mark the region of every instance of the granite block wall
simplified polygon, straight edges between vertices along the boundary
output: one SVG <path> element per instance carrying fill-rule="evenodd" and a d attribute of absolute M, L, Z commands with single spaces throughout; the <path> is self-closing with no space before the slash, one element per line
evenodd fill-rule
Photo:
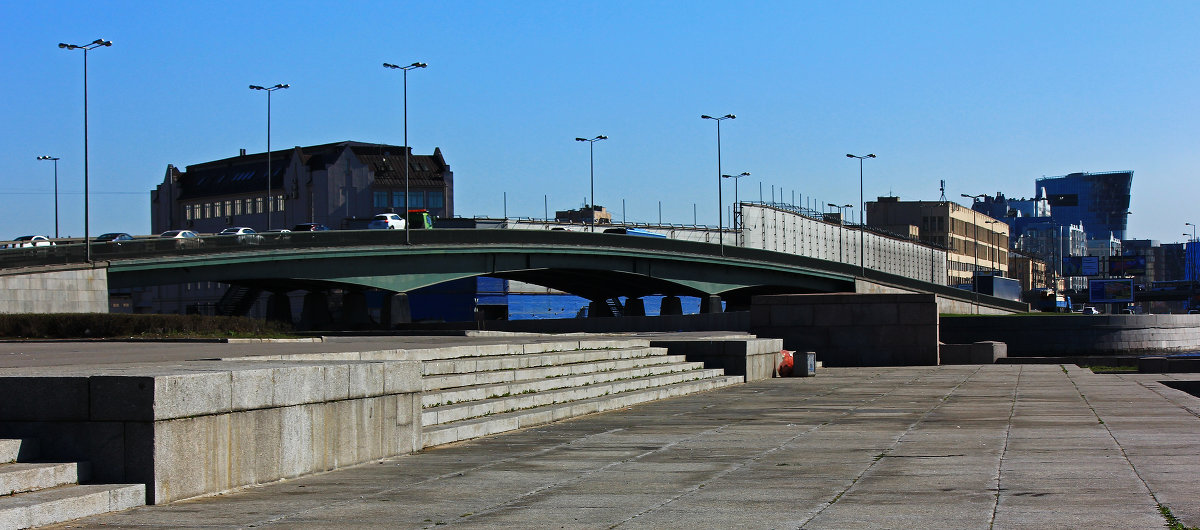
<path fill-rule="evenodd" d="M 812 294 L 808 295 L 770 295 L 754 297 L 751 309 L 751 332 L 757 336 L 782 338 L 784 349 L 799 351 L 814 351 L 818 360 L 826 366 L 871 366 L 938 365 L 938 329 L 939 321 L 937 297 L 931 294 Z"/>
<path fill-rule="evenodd" d="M 103 268 L 77 268 L 72 269 L 31 272 L 24 271 L 20 274 L 0 274 L 0 313 L 107 313 L 109 308 L 107 270 Z"/>

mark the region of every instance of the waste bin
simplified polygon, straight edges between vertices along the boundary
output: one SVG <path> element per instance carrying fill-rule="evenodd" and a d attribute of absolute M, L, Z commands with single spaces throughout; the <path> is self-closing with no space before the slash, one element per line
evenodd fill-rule
<path fill-rule="evenodd" d="M 795 352 L 794 359 L 793 376 L 800 377 L 806 377 L 815 376 L 816 368 L 816 363 L 815 352 Z"/>

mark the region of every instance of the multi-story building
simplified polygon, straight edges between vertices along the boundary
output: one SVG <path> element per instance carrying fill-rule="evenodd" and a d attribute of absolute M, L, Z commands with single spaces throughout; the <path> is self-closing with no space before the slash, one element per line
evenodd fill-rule
<path fill-rule="evenodd" d="M 1046 262 L 1034 256 L 1017 251 L 1012 251 L 1009 256 L 1008 277 L 1019 280 L 1023 292 L 1028 292 L 1035 289 L 1045 289 L 1052 286 L 1052 278 L 1048 271 Z"/>
<path fill-rule="evenodd" d="M 898 197 L 880 197 L 875 201 L 866 203 L 866 223 L 870 226 L 902 234 L 909 224 L 918 228 L 919 240 L 947 248 L 947 266 L 950 285 L 970 284 L 976 271 L 1008 271 L 1009 226 L 1002 221 L 955 203 L 946 201 L 900 201 Z"/>
<path fill-rule="evenodd" d="M 1089 239 L 1102 239 L 1110 237 L 1125 239 L 1128 219 L 1133 171 L 1116 171 L 1097 173 L 1073 173 L 1065 176 L 1041 178 L 1035 182 L 1038 192 L 1044 188 L 1048 202 L 1052 210 L 1051 216 L 1055 223 L 1062 226 L 1082 223 Z"/>
<path fill-rule="evenodd" d="M 385 211 L 403 211 L 405 204 L 406 174 L 404 165 L 406 147 L 346 141 L 306 147 L 296 147 L 270 153 L 270 163 L 266 153 L 249 154 L 187 166 L 184 172 L 169 164 L 164 179 L 151 194 L 151 226 L 154 233 L 172 229 L 189 229 L 202 233 L 215 232 L 230 226 L 248 226 L 257 230 L 288 228 L 301 223 L 318 223 L 334 228 L 364 228 L 366 219 Z M 454 216 L 453 175 L 438 148 L 430 155 L 408 154 L 409 165 L 407 174 L 408 204 L 409 209 L 425 209 L 439 218 Z M 271 175 L 268 183 L 268 164 Z"/>
<path fill-rule="evenodd" d="M 1078 224 L 1061 226 L 1046 218 L 1036 218 L 1042 220 L 1024 225 L 1021 232 L 1014 234 L 1013 249 L 1037 257 L 1046 261 L 1054 275 L 1061 283 L 1054 286 L 1056 290 L 1069 289 L 1084 289 L 1087 285 L 1087 278 L 1077 276 L 1063 278 L 1063 258 L 1084 256 L 1087 252 L 1087 239 L 1082 226 Z"/>

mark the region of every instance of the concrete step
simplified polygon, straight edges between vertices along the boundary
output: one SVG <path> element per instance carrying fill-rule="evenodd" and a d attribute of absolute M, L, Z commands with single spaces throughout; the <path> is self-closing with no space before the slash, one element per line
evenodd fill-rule
<path fill-rule="evenodd" d="M 477 402 L 500 397 L 529 394 L 602 383 L 699 369 L 703 368 L 702 363 L 680 362 L 657 364 L 602 371 L 587 371 L 577 374 L 568 373 L 557 377 L 548 377 L 526 378 L 496 383 L 472 385 L 427 391 L 422 394 L 421 399 L 422 409 L 428 409 L 470 402 Z"/>
<path fill-rule="evenodd" d="M 38 452 L 37 442 L 33 440 L 11 439 L 0 439 L 0 464 L 15 462 L 19 460 L 28 461 L 37 458 Z"/>
<path fill-rule="evenodd" d="M 635 347 L 627 348 L 593 349 L 525 354 L 505 355 L 435 360 L 423 362 L 423 376 L 432 376 L 519 369 L 619 359 L 642 358 L 666 354 L 666 348 Z"/>
<path fill-rule="evenodd" d="M 532 409 L 502 413 L 439 425 L 427 425 L 422 431 L 422 447 L 430 447 L 504 432 L 588 414 L 618 409 L 641 403 L 696 393 L 741 383 L 745 380 L 740 376 L 718 376 L 651 387 L 645 387 L 624 392 L 596 396 L 568 402 L 543 406 Z"/>
<path fill-rule="evenodd" d="M 80 482 L 82 474 L 86 480 L 86 469 L 81 470 L 82 465 L 75 463 L 32 463 L 19 462 L 13 463 L 0 464 L 0 496 L 51 488 Z"/>
<path fill-rule="evenodd" d="M 127 485 L 72 485 L 0 497 L 0 528 L 27 528 L 48 525 L 88 516 L 128 509 L 145 503 L 145 484 Z"/>
<path fill-rule="evenodd" d="M 624 358 L 536 366 L 538 367 L 508 369 L 429 376 L 422 377 L 423 389 L 428 392 L 483 385 L 490 385 L 523 381 L 541 380 L 592 373 L 686 362 L 686 358 L 682 356 L 655 355 Z"/>
<path fill-rule="evenodd" d="M 497 385 L 489 385 L 456 391 L 431 394 L 433 403 L 448 403 L 437 406 L 430 406 L 422 411 L 422 426 L 430 426 L 468 419 L 570 402 L 688 381 L 723 377 L 723 370 L 700 368 L 700 363 L 685 363 L 552 379 L 543 381 Z"/>

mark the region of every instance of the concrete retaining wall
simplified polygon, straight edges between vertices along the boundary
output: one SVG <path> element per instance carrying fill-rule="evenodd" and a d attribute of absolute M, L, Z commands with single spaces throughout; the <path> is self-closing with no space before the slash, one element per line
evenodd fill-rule
<path fill-rule="evenodd" d="M 162 503 L 414 452 L 420 443 L 420 363 L 411 361 L 290 362 L 270 361 L 198 361 L 181 364 L 131 368 L 95 368 L 86 372 L 65 373 L 60 369 L 9 370 L 0 380 L 0 437 L 39 439 L 43 458 L 90 461 L 95 481 L 118 483 L 146 483 L 148 503 Z"/>
<path fill-rule="evenodd" d="M 650 340 L 650 347 L 666 347 L 670 355 L 685 355 L 688 361 L 704 363 L 705 368 L 719 368 L 724 370 L 725 375 L 737 375 L 744 376 L 746 382 L 772 378 L 780 358 L 780 353 L 783 348 L 783 341 L 779 339 L 746 338 L 706 339 Z"/>
<path fill-rule="evenodd" d="M 107 268 L 66 268 L 55 270 L 10 270 L 0 275 L 0 313 L 107 313 L 109 309 Z"/>
<path fill-rule="evenodd" d="M 797 351 L 815 351 L 818 361 L 830 366 L 938 365 L 938 310 L 936 296 L 931 294 L 814 294 L 810 295 L 771 295 L 754 297 L 751 312 L 751 332 L 757 336 L 782 338 L 784 348 Z"/>
<path fill-rule="evenodd" d="M 1155 352 L 1200 351 L 1200 315 L 1088 315 L 1065 314 L 1061 315 L 1004 316 L 990 317 L 955 316 L 940 319 L 942 341 L 948 343 L 967 343 L 983 341 L 999 341 L 1007 344 L 1007 356 L 1012 357 L 1121 355 Z"/>
<path fill-rule="evenodd" d="M 939 295 L 936 300 L 939 314 L 977 314 L 992 315 L 1011 314 L 1016 312 L 1012 309 L 990 305 L 987 301 L 990 297 L 978 297 L 980 301 L 957 299 Z M 855 284 L 856 292 L 862 294 L 925 294 L 918 291 L 890 285 L 885 285 L 868 280 L 858 279 Z M 964 296 L 970 297 L 973 293 L 964 292 Z M 1028 311 L 1027 304 L 1022 311 Z"/>

